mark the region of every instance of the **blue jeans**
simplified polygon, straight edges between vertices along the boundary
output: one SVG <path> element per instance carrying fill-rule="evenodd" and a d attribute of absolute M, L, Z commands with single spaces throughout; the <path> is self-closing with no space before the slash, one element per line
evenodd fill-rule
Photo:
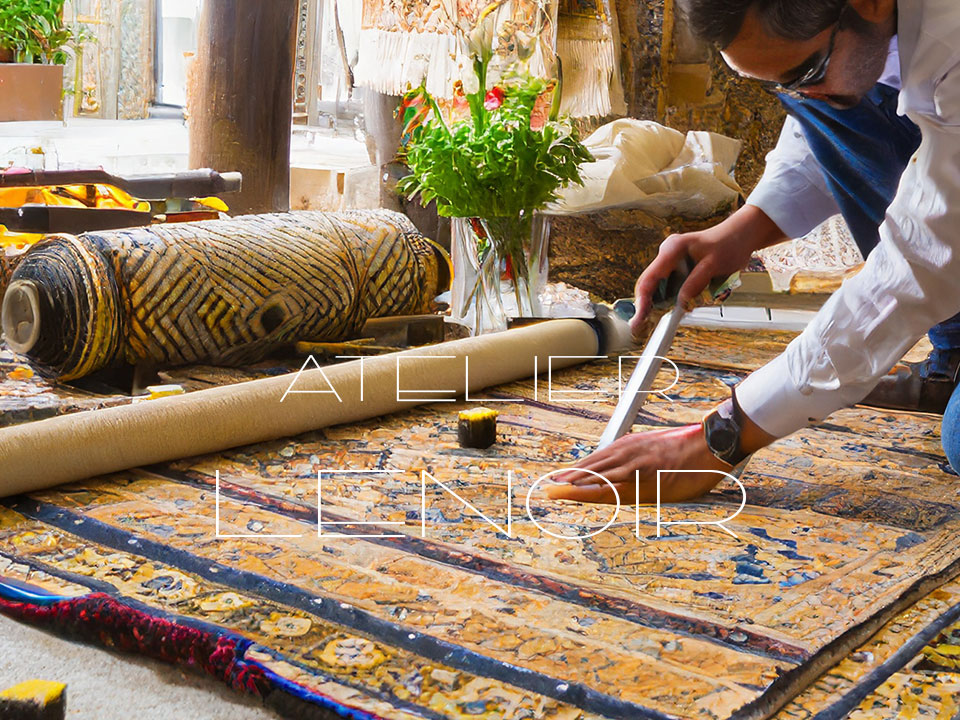
<path fill-rule="evenodd" d="M 960 385 L 958 385 L 953 394 L 944 414 L 941 432 L 942 443 L 947 459 L 954 470 L 960 475 Z"/>
<path fill-rule="evenodd" d="M 898 90 L 878 83 L 856 108 L 838 111 L 823 101 L 780 97 L 782 105 L 800 124 L 813 154 L 862 254 L 865 258 L 879 242 L 879 227 L 896 193 L 902 173 L 921 141 L 920 129 L 906 117 L 897 115 Z M 929 330 L 929 335 L 934 351 L 921 371 L 925 376 L 950 374 L 951 361 L 960 349 L 960 313 Z"/>

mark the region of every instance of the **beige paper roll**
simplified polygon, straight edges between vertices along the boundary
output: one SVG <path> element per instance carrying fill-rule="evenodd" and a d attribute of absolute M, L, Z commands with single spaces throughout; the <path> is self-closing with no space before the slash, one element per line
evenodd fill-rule
<path fill-rule="evenodd" d="M 313 367 L 296 374 L 266 378 L 128 405 L 56 417 L 0 429 L 0 496 L 21 493 L 130 468 L 292 436 L 328 426 L 361 421 L 436 400 L 462 396 L 467 389 L 465 366 L 469 366 L 469 392 L 533 376 L 535 359 L 538 372 L 546 372 L 551 355 L 553 370 L 571 366 L 586 360 L 568 356 L 593 356 L 599 353 L 598 335 L 588 323 L 580 320 L 557 320 L 499 333 L 343 363 L 321 369 Z"/>

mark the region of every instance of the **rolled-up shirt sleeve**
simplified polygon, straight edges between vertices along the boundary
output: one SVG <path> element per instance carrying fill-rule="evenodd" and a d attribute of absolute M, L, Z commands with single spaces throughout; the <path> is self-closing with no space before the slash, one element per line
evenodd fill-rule
<path fill-rule="evenodd" d="M 840 212 L 838 205 L 827 187 L 823 174 L 803 134 L 800 124 L 793 117 L 787 116 L 777 144 L 767 157 L 764 174 L 746 203 L 757 207 L 770 217 L 787 237 L 796 238 L 802 237 L 832 216 Z"/>
<path fill-rule="evenodd" d="M 862 400 L 880 379 L 928 329 L 960 311 L 960 69 L 954 69 L 945 77 L 935 97 L 939 114 L 910 116 L 920 125 L 924 139 L 901 178 L 899 190 L 880 229 L 881 240 L 860 273 L 846 281 L 783 354 L 747 378 L 737 387 L 737 399 L 747 416 L 767 432 L 779 438 L 820 420 L 836 410 Z"/>

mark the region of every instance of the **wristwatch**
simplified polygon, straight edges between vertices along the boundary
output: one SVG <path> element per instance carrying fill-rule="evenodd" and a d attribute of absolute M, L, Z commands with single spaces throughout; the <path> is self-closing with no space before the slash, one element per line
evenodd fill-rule
<path fill-rule="evenodd" d="M 733 392 L 731 397 L 707 415 L 702 422 L 707 445 L 712 454 L 723 462 L 735 467 L 741 464 L 744 460 L 748 459 L 750 454 L 745 452 L 741 448 L 741 436 L 743 424 L 743 414 Z"/>

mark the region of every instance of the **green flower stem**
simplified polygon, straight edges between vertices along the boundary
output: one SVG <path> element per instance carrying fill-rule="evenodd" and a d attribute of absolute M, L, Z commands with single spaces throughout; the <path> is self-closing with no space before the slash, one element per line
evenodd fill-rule
<path fill-rule="evenodd" d="M 529 275 L 530 266 L 527 260 L 525 246 L 533 240 L 533 215 L 530 211 L 516 216 L 487 219 L 487 225 L 491 230 L 491 242 L 498 258 L 509 258 L 513 277 L 514 293 L 519 314 L 523 313 L 525 304 L 531 308 L 536 304 L 535 299 L 529 296 L 531 286 Z"/>
<path fill-rule="evenodd" d="M 471 111 L 475 121 L 475 126 L 477 133 L 481 133 L 485 130 L 487 111 L 484 105 L 486 90 L 486 79 L 489 60 L 478 57 L 474 57 L 474 70 L 478 79 L 479 90 L 469 96 L 468 101 L 471 106 Z"/>
<path fill-rule="evenodd" d="M 556 58 L 557 68 L 557 76 L 556 83 L 549 113 L 548 120 L 552 122 L 558 119 L 561 105 L 563 88 L 563 75 L 561 58 L 560 60 L 559 54 Z"/>
<path fill-rule="evenodd" d="M 444 119 L 441 111 L 433 96 L 424 89 L 423 93 L 433 112 L 435 117 L 446 132 L 447 135 L 452 137 L 450 130 Z"/>

